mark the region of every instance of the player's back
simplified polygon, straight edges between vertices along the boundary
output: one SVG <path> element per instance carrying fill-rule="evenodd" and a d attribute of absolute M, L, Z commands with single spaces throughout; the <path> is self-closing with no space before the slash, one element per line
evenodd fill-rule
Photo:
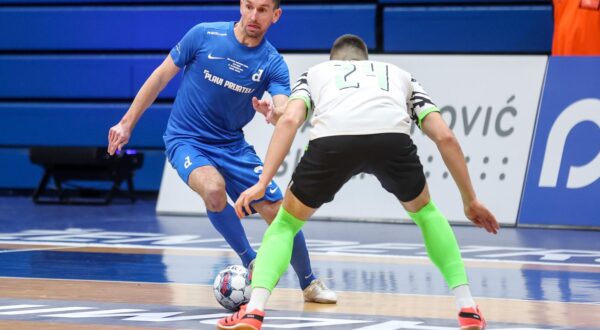
<path fill-rule="evenodd" d="M 312 120 L 313 128 L 311 135 L 311 139 L 319 137 L 335 135 L 354 135 L 384 133 L 409 133 L 411 122 L 407 107 L 407 101 L 413 90 L 410 74 L 392 64 L 376 61 L 328 61 L 312 67 L 307 73 L 307 88 L 310 92 L 310 97 L 315 106 Z"/>

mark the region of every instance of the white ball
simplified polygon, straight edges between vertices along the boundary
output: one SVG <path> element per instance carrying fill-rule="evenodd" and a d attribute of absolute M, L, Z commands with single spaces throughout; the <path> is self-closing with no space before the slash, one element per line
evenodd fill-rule
<path fill-rule="evenodd" d="M 228 310 L 235 311 L 239 309 L 241 305 L 246 304 L 250 300 L 251 290 L 250 282 L 248 276 L 248 271 L 243 266 L 237 265 L 231 265 L 220 271 L 214 280 L 213 287 L 214 294 L 217 302 Z"/>

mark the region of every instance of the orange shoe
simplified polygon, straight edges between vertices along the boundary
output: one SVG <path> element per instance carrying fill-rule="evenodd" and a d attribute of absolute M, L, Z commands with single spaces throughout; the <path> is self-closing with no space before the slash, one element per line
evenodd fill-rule
<path fill-rule="evenodd" d="M 254 310 L 249 313 L 246 312 L 246 305 L 242 305 L 240 310 L 229 316 L 225 318 L 221 319 L 217 322 L 217 329 L 222 330 L 229 330 L 233 329 L 238 330 L 261 330 L 262 324 L 264 317 L 264 311 Z"/>
<path fill-rule="evenodd" d="M 486 326 L 486 322 L 481 312 L 478 307 L 472 308 L 462 308 L 459 313 L 458 316 L 461 330 L 484 330 Z"/>

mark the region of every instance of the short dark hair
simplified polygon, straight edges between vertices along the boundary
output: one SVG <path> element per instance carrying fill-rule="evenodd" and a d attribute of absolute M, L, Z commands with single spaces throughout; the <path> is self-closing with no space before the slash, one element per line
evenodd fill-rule
<path fill-rule="evenodd" d="M 359 37 L 355 35 L 350 34 L 346 34 L 337 38 L 334 43 L 331 49 L 330 54 L 330 60 L 368 60 L 368 49 L 366 43 Z"/>
<path fill-rule="evenodd" d="M 274 9 L 278 9 L 280 6 L 281 0 L 273 0 L 274 4 Z"/>

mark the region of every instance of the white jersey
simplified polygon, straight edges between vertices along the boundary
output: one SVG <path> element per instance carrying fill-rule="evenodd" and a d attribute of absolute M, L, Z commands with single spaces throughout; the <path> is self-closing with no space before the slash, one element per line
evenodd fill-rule
<path fill-rule="evenodd" d="M 419 83 L 407 72 L 392 64 L 382 62 L 366 60 L 362 61 L 328 61 L 312 67 L 299 78 L 293 88 L 290 99 L 304 99 L 309 111 L 313 111 L 311 122 L 313 127 L 310 132 L 310 140 L 322 137 L 340 135 L 358 135 L 388 133 L 399 133 L 410 134 L 411 119 L 416 121 L 419 126 L 422 119 L 431 111 L 439 111 Z"/>

